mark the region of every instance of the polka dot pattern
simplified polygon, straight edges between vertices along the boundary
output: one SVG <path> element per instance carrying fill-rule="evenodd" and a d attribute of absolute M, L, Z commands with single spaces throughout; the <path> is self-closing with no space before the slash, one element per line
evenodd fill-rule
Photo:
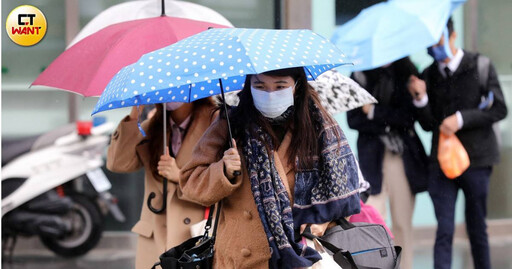
<path fill-rule="evenodd" d="M 221 93 L 219 80 L 221 80 L 225 92 L 241 90 L 247 74 L 256 74 L 278 69 L 297 67 L 304 67 L 308 80 L 313 80 L 324 72 L 338 66 L 345 64 L 343 53 L 334 45 L 324 38 L 309 30 L 278 30 L 231 28 L 207 30 L 171 45 L 144 55 L 135 63 L 125 67 L 114 76 L 101 96 L 92 114 L 105 110 L 136 105 L 169 102 L 190 102 Z"/>

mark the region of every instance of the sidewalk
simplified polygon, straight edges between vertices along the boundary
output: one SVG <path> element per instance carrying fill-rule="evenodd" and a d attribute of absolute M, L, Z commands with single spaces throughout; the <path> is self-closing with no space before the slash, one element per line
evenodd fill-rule
<path fill-rule="evenodd" d="M 68 259 L 57 256 L 46 248 L 42 244 L 37 237 L 27 238 L 20 237 L 16 246 L 13 257 L 13 263 L 11 264 L 2 261 L 2 268 L 7 269 L 61 269 L 75 268 L 92 269 L 101 269 L 105 268 L 114 269 L 120 269 L 135 268 L 136 235 L 130 232 L 104 232 L 102 238 L 96 247 L 84 256 Z"/>
<path fill-rule="evenodd" d="M 44 247 L 37 238 L 19 238 L 15 251 L 12 264 L 3 263 L 1 268 L 10 269 L 32 268 L 43 269 L 70 268 L 99 269 L 103 268 L 116 269 L 134 268 L 135 261 L 136 235 L 130 232 L 105 232 L 97 247 L 84 256 L 78 258 L 66 259 L 58 257 Z M 488 221 L 490 239 L 492 264 L 494 269 L 512 269 L 512 220 Z M 433 246 L 435 235 L 435 227 L 415 228 L 415 249 L 414 268 L 421 269 L 433 269 Z M 462 225 L 458 225 L 454 242 L 454 252 L 452 269 L 469 269 L 473 268 L 469 244 Z"/>

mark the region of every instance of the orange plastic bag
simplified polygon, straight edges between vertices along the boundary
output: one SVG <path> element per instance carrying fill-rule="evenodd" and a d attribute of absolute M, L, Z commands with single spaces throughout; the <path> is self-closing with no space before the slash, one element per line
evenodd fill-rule
<path fill-rule="evenodd" d="M 438 148 L 438 156 L 437 156 L 441 169 L 447 178 L 453 179 L 459 176 L 469 167 L 470 163 L 469 157 L 464 147 L 460 141 L 455 134 L 448 136 L 442 133 L 440 133 Z"/>

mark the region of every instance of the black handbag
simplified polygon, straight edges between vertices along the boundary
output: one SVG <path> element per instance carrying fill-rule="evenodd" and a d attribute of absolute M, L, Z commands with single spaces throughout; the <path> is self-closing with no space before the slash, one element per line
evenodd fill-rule
<path fill-rule="evenodd" d="M 219 202 L 212 234 L 212 236 L 209 236 L 209 231 L 211 227 L 213 214 L 215 207 L 214 205 L 211 206 L 205 228 L 205 235 L 194 237 L 187 240 L 179 245 L 172 248 L 160 255 L 159 260 L 161 260 L 157 262 L 151 267 L 153 269 L 159 266 L 163 269 L 209 269 L 213 268 L 214 247 L 217 228 L 221 207 L 221 203 Z"/>

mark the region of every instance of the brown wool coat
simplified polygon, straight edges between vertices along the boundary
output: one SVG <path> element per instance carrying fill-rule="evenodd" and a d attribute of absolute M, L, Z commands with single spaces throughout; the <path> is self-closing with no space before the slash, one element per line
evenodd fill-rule
<path fill-rule="evenodd" d="M 204 219 L 204 207 L 196 204 L 179 199 L 177 195 L 178 183 L 169 180 L 166 212 L 162 214 L 152 213 L 148 208 L 146 202 L 150 193 L 155 192 L 156 196 L 152 201 L 153 207 L 160 208 L 162 203 L 162 177 L 156 178 L 152 174 L 149 161 L 150 157 L 149 144 L 144 142 L 150 137 L 143 138 L 139 131 L 136 120 L 130 120 L 126 116 L 121 122 L 112 136 L 107 158 L 107 168 L 114 172 L 124 173 L 133 172 L 143 167 L 145 171 L 145 190 L 140 219 L 131 230 L 139 235 L 137 244 L 136 263 L 136 269 L 149 269 L 157 261 L 160 254 L 191 237 L 190 226 Z M 181 147 L 176 157 L 177 166 L 181 168 L 191 159 L 192 150 L 215 117 L 211 117 L 213 105 L 205 105 L 195 110 L 188 130 L 185 136 Z M 141 125 L 146 131 L 149 122 L 145 121 Z"/>
<path fill-rule="evenodd" d="M 271 256 L 270 249 L 254 200 L 244 158 L 241 148 L 237 148 L 242 160 L 242 175 L 237 177 L 232 184 L 226 177 L 223 171 L 223 160 L 218 158 L 218 153 L 226 143 L 228 137 L 226 120 L 218 119 L 212 124 L 193 151 L 191 161 L 182 168 L 180 178 L 181 196 L 206 206 L 210 205 L 222 200 L 222 211 L 220 216 L 215 248 L 214 268 L 230 269 L 235 268 L 249 268 L 253 269 L 268 268 L 268 262 Z M 289 194 L 294 195 L 289 191 L 294 189 L 295 174 L 291 166 L 287 165 L 286 153 L 291 141 L 291 133 L 288 131 L 275 155 L 275 164 L 281 178 L 288 179 L 283 182 Z"/>

